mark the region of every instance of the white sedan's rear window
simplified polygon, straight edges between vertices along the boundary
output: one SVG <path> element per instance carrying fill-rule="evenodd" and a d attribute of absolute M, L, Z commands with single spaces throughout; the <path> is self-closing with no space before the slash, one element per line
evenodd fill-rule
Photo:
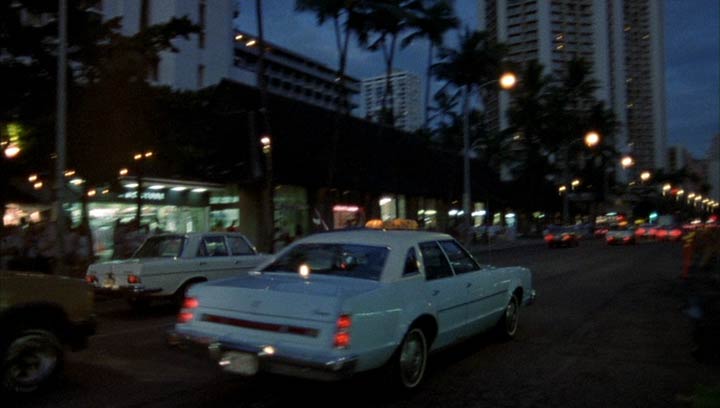
<path fill-rule="evenodd" d="M 262 270 L 266 272 L 277 272 L 298 273 L 302 267 L 307 267 L 310 274 L 321 274 L 375 280 L 379 280 L 389 252 L 388 248 L 374 246 L 345 244 L 301 244 L 294 247 Z"/>

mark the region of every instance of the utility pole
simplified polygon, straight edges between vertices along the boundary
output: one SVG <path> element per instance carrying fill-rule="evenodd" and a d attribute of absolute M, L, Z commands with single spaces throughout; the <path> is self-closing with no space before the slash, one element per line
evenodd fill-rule
<path fill-rule="evenodd" d="M 65 251 L 64 244 L 65 228 L 64 199 L 64 175 L 66 164 L 66 84 L 67 64 L 66 60 L 67 48 L 67 0 L 59 0 L 58 9 L 59 31 L 57 77 L 57 101 L 56 124 L 56 149 L 55 190 L 56 234 L 55 274 L 62 274 L 64 270 L 64 255 Z"/>

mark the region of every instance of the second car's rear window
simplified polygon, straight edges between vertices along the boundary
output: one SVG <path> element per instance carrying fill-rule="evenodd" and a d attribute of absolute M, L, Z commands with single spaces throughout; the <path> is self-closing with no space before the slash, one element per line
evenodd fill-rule
<path fill-rule="evenodd" d="M 277 272 L 298 273 L 302 266 L 306 266 L 310 273 L 358 278 L 362 279 L 379 280 L 389 252 L 388 248 L 375 246 L 348 244 L 308 244 L 297 245 L 262 270 L 266 272 Z"/>

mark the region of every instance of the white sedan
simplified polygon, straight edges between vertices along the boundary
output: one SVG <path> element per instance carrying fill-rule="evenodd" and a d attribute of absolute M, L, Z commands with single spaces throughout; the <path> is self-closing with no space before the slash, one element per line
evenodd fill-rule
<path fill-rule="evenodd" d="M 205 281 L 244 274 L 270 259 L 269 255 L 259 254 L 254 246 L 241 233 L 210 232 L 206 233 L 172 234 L 162 234 L 147 238 L 130 259 L 91 264 L 86 273 L 86 281 L 94 286 L 99 293 L 125 295 L 134 306 L 143 305 L 154 298 L 174 296 L 178 303 L 181 303 L 186 291 L 191 285 Z"/>
<path fill-rule="evenodd" d="M 355 373 L 386 366 L 398 386 L 408 389 L 416 387 L 423 380 L 429 352 L 452 344 L 487 329 L 495 329 L 502 337 L 512 338 L 517 330 L 520 307 L 533 301 L 536 292 L 532 289 L 530 270 L 522 267 L 494 268 L 480 266 L 463 247 L 447 234 L 412 231 L 357 230 L 317 234 L 298 241 L 281 252 L 273 262 L 248 275 L 196 285 L 189 290 L 170 341 L 174 344 L 207 351 L 227 371 L 250 376 L 260 371 L 324 380 L 340 379 Z"/>

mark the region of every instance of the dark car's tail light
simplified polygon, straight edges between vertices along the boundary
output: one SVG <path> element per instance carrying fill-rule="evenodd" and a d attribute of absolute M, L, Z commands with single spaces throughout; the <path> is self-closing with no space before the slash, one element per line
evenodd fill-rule
<path fill-rule="evenodd" d="M 544 238 L 546 242 L 550 242 L 554 240 L 554 236 L 551 234 L 549 234 L 544 237 Z"/>
<path fill-rule="evenodd" d="M 91 284 L 98 282 L 97 276 L 95 275 L 86 275 L 85 278 L 86 283 Z"/>
<path fill-rule="evenodd" d="M 350 315 L 345 314 L 340 316 L 337 320 L 336 325 L 336 329 L 333 341 L 333 347 L 340 349 L 344 349 L 349 347 L 351 339 L 350 330 L 352 326 L 352 320 Z"/>
<path fill-rule="evenodd" d="M 181 310 L 177 318 L 177 323 L 187 323 L 193 319 L 195 315 L 191 312 L 199 306 L 199 302 L 196 298 L 190 297 L 186 297 L 183 302 Z"/>
<path fill-rule="evenodd" d="M 670 236 L 674 238 L 678 238 L 682 235 L 682 231 L 678 229 L 675 229 L 670 232 Z"/>
<path fill-rule="evenodd" d="M 128 285 L 129 284 L 137 284 L 141 283 L 140 277 L 136 275 L 132 274 L 129 274 L 127 278 Z"/>
<path fill-rule="evenodd" d="M 568 241 L 573 239 L 573 236 L 569 234 L 565 234 L 562 236 L 562 240 L 564 241 Z"/>
<path fill-rule="evenodd" d="M 646 232 L 646 230 L 642 228 L 640 228 L 636 230 L 635 235 L 640 236 L 644 236 Z"/>

